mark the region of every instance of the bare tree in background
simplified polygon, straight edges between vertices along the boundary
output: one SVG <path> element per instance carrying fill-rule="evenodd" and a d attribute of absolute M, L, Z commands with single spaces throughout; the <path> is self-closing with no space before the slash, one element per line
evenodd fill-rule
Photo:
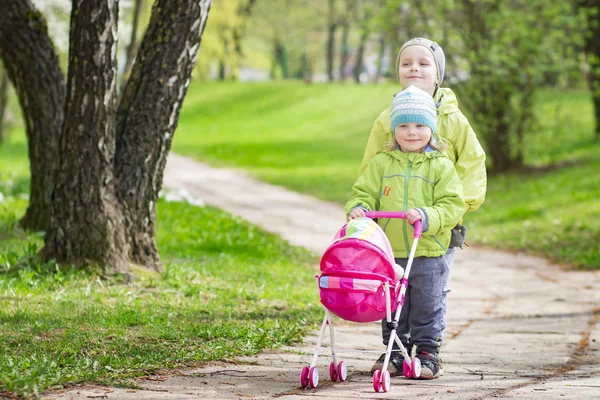
<path fill-rule="evenodd" d="M 4 142 L 5 138 L 4 129 L 6 124 L 5 117 L 6 110 L 8 97 L 8 77 L 5 71 L 3 69 L 0 73 L 1 74 L 0 81 L 0 144 Z"/>
<path fill-rule="evenodd" d="M 132 28 L 131 34 L 130 41 L 126 49 L 126 61 L 124 70 L 123 79 L 125 80 L 129 77 L 134 57 L 137 50 L 137 35 L 139 20 L 140 15 L 143 3 L 143 0 L 135 0 L 133 12 Z"/>
<path fill-rule="evenodd" d="M 329 82 L 334 82 L 334 73 L 333 75 L 334 64 L 335 35 L 338 25 L 338 21 L 336 20 L 335 9 L 335 0 L 329 0 L 328 17 L 328 30 L 327 49 L 326 53 L 327 73 L 328 78 Z"/>
<path fill-rule="evenodd" d="M 364 55 L 365 50 L 366 42 L 370 34 L 369 21 L 372 15 L 369 7 L 365 7 L 363 0 L 361 0 L 358 7 L 359 23 L 358 23 L 360 34 L 359 45 L 358 45 L 354 69 L 354 79 L 356 83 L 360 83 L 360 75 L 363 69 Z"/>
<path fill-rule="evenodd" d="M 600 38 L 600 0 L 580 0 L 579 5 L 583 8 L 587 18 L 587 27 L 585 37 L 585 50 L 587 62 L 589 66 L 588 82 L 592 94 L 592 98 L 594 106 L 595 128 L 596 139 L 600 141 Z"/>
<path fill-rule="evenodd" d="M 350 58 L 350 53 L 349 36 L 352 20 L 355 13 L 355 0 L 351 0 L 349 1 L 345 1 L 344 6 L 344 11 L 342 15 L 340 23 L 342 28 L 342 36 L 340 46 L 340 53 L 339 72 L 340 80 L 344 81 L 346 77 L 346 67 Z"/>

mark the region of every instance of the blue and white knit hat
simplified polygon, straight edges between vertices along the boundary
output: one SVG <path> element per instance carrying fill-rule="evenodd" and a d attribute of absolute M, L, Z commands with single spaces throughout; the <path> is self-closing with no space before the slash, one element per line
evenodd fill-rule
<path fill-rule="evenodd" d="M 413 85 L 400 92 L 394 97 L 391 108 L 390 119 L 392 132 L 394 132 L 397 125 L 405 123 L 414 123 L 423 124 L 429 126 L 433 132 L 435 132 L 437 123 L 437 111 L 433 97 L 428 93 Z"/>

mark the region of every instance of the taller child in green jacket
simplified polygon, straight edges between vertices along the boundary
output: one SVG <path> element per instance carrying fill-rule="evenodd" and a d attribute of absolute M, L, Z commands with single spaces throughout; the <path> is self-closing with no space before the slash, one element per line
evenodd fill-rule
<path fill-rule="evenodd" d="M 447 144 L 445 155 L 452 161 L 463 186 L 465 205 L 465 212 L 476 211 L 485 200 L 486 182 L 485 153 L 467 119 L 459 109 L 456 97 L 450 88 L 440 88 L 444 78 L 445 58 L 443 50 L 437 43 L 425 38 L 415 38 L 406 42 L 401 48 L 397 58 L 396 71 L 400 85 L 404 88 L 414 85 L 432 95 L 436 103 L 438 117 L 436 134 Z M 393 138 L 393 132 L 390 126 L 390 107 L 379 115 L 372 128 L 365 151 L 361 167 L 361 173 L 375 155 L 385 150 L 387 145 Z M 458 226 L 453 230 L 452 241 L 445 257 L 448 266 L 452 267 L 454 260 L 454 246 L 462 246 L 467 227 Z M 384 320 L 382 324 L 382 335 L 384 344 L 387 344 L 390 333 Z M 404 342 L 410 348 L 410 337 L 409 332 L 398 331 Z M 395 372 L 395 365 L 402 365 L 402 359 L 392 359 L 397 363 L 390 363 L 388 368 L 392 376 Z M 372 367 L 371 372 L 382 367 L 384 354 Z M 444 288 L 444 303 L 450 289 Z"/>
<path fill-rule="evenodd" d="M 405 268 L 412 243 L 413 234 L 411 224 L 418 220 L 422 220 L 423 232 L 413 262 L 404 304 L 398 325 L 398 332 L 409 332 L 411 344 L 416 346 L 417 354 L 422 366 L 421 379 L 436 379 L 442 372 L 438 356 L 444 325 L 445 302 L 444 293 L 449 276 L 449 268 L 444 258 L 450 242 L 452 228 L 460 221 L 465 209 L 461 183 L 451 161 L 438 151 L 440 144 L 432 135 L 436 130 L 436 110 L 434 100 L 429 94 L 415 86 L 410 86 L 395 97 L 392 104 L 390 118 L 394 138 L 389 150 L 376 155 L 369 163 L 353 187 L 353 195 L 346 205 L 345 209 L 350 219 L 365 217 L 365 211 L 407 211 L 407 220 L 379 219 L 378 223 L 386 233 L 394 252 L 396 263 Z M 402 356 L 397 350 L 392 356 L 390 363 Z"/>

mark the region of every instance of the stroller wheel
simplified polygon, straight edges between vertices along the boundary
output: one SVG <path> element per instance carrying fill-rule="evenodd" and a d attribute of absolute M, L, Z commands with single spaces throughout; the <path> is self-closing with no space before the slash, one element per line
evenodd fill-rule
<path fill-rule="evenodd" d="M 343 360 L 338 363 L 337 370 L 337 374 L 340 382 L 342 382 L 346 381 L 347 377 L 347 370 L 346 365 Z"/>
<path fill-rule="evenodd" d="M 306 388 L 309 384 L 308 375 L 309 377 L 309 367 L 306 366 L 302 368 L 300 379 L 301 386 L 302 388 Z"/>
<path fill-rule="evenodd" d="M 381 375 L 381 387 L 383 392 L 388 392 L 391 384 L 390 379 L 390 375 L 389 371 L 385 370 L 387 371 L 383 371 Z"/>
<path fill-rule="evenodd" d="M 317 367 L 311 367 L 309 370 L 309 374 L 308 379 L 309 377 L 309 383 L 311 388 L 316 388 L 318 384 L 319 380 L 319 373 Z"/>
<path fill-rule="evenodd" d="M 412 376 L 413 371 L 412 370 L 411 363 L 406 359 L 404 359 L 403 364 L 403 374 L 405 378 L 410 379 Z"/>
<path fill-rule="evenodd" d="M 338 378 L 338 375 L 336 367 L 335 362 L 332 361 L 330 364 L 329 370 L 330 376 L 332 382 L 336 382 Z"/>
<path fill-rule="evenodd" d="M 381 388 L 381 371 L 379 370 L 375 370 L 373 374 L 373 387 L 375 392 L 379 392 Z"/>
<path fill-rule="evenodd" d="M 412 361 L 411 363 L 412 375 L 413 378 L 417 379 L 420 377 L 421 373 L 421 363 L 419 358 L 415 357 Z"/>

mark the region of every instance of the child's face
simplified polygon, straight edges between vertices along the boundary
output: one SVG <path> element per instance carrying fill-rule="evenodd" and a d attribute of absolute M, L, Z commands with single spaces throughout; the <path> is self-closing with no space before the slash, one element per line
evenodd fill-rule
<path fill-rule="evenodd" d="M 404 49 L 400 55 L 398 76 L 401 86 L 404 88 L 414 85 L 427 92 L 433 96 L 438 81 L 437 74 L 437 69 L 434 57 L 430 51 L 423 46 L 417 45 L 413 45 Z"/>
<path fill-rule="evenodd" d="M 432 133 L 431 129 L 428 125 L 413 123 L 404 123 L 396 126 L 395 131 L 395 137 L 397 142 L 400 146 L 401 150 L 405 152 L 418 153 L 422 152 L 430 141 Z"/>

